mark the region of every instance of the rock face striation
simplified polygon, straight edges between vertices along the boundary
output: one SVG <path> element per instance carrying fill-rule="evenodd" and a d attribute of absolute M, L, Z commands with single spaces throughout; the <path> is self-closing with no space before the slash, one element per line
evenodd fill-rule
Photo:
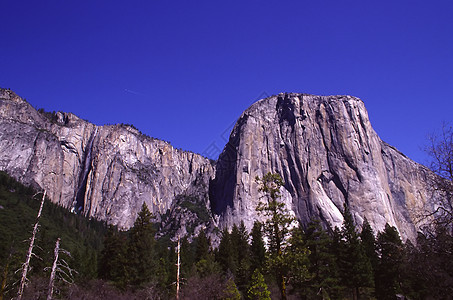
<path fill-rule="evenodd" d="M 288 208 L 301 222 L 307 222 L 312 218 L 320 218 L 327 227 L 341 226 L 343 205 L 348 205 L 358 226 L 366 219 L 376 231 L 383 229 L 386 223 L 397 227 L 403 238 L 414 238 L 417 230 L 415 220 L 420 210 L 425 209 L 431 196 L 427 178 L 433 174 L 427 168 L 412 161 L 391 146 L 381 141 L 371 126 L 364 104 L 360 99 L 348 96 L 316 96 L 304 94 L 281 94 L 258 101 L 243 113 L 235 125 L 228 142 L 214 167 L 208 159 L 193 153 L 174 149 L 169 143 L 147 137 L 129 125 L 96 126 L 70 113 L 51 113 L 39 112 L 11 91 L 0 89 L 0 168 L 24 183 L 47 190 L 51 200 L 76 212 L 127 228 L 132 225 L 144 201 L 162 223 L 163 230 L 172 234 L 197 233 L 197 225 L 228 227 L 243 221 L 249 229 L 255 220 L 263 220 L 255 209 L 261 197 L 255 178 L 270 172 L 278 172 L 286 182 L 281 197 Z"/>
<path fill-rule="evenodd" d="M 220 224 L 230 226 L 243 220 L 249 229 L 255 220 L 261 218 L 255 209 L 261 197 L 255 177 L 261 177 L 268 172 L 277 172 L 283 177 L 285 184 L 282 194 L 282 199 L 297 218 L 306 223 L 312 218 L 320 218 L 327 227 L 341 227 L 343 220 L 342 213 L 344 204 L 348 205 L 356 223 L 360 226 L 366 218 L 376 232 L 383 230 L 386 223 L 396 227 L 404 239 L 415 238 L 417 229 L 415 220 L 420 210 L 426 206 L 430 194 L 426 179 L 431 173 L 427 168 L 410 160 L 393 147 L 381 141 L 371 126 L 364 104 L 360 99 L 349 96 L 317 96 L 302 94 L 280 94 L 256 102 L 240 116 L 222 153 L 217 162 L 215 179 L 211 189 L 212 209 L 220 218 Z"/>
<path fill-rule="evenodd" d="M 147 137 L 134 128 L 126 125 L 97 126 L 81 119 L 70 113 L 40 113 L 25 101 L 9 90 L 0 89 L 0 170 L 5 171 L 22 182 L 38 188 L 46 189 L 51 200 L 71 210 L 115 224 L 122 228 L 128 228 L 132 225 L 144 201 L 153 213 L 159 217 L 175 207 L 176 199 L 188 197 L 209 211 L 208 187 L 215 170 L 209 160 L 199 155 L 173 148 L 169 143 Z"/>

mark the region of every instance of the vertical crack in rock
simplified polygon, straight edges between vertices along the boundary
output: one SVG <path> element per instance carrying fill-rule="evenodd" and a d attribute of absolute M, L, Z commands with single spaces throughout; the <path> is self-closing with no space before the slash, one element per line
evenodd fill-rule
<path fill-rule="evenodd" d="M 82 162 L 83 167 L 82 171 L 79 176 L 79 184 L 76 195 L 73 209 L 76 213 L 83 212 L 85 204 L 85 198 L 87 187 L 87 183 L 89 174 L 92 168 L 92 155 L 93 143 L 98 129 L 97 126 L 95 130 L 92 134 L 89 140 L 86 148 L 84 152 L 84 156 Z"/>

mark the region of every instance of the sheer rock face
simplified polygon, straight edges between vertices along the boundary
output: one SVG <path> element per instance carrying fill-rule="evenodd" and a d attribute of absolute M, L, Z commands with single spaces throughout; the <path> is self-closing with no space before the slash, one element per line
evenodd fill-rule
<path fill-rule="evenodd" d="M 244 221 L 250 229 L 254 220 L 264 221 L 255 209 L 261 197 L 255 178 L 270 172 L 280 173 L 285 181 L 282 197 L 290 211 L 303 223 L 313 218 L 321 218 L 326 226 L 341 226 L 343 205 L 348 205 L 358 226 L 366 218 L 376 231 L 383 229 L 386 223 L 397 227 L 403 238 L 414 238 L 417 230 L 414 219 L 430 198 L 427 177 L 433 175 L 428 169 L 412 161 L 392 147 L 381 141 L 371 126 L 363 102 L 359 99 L 348 96 L 332 96 L 326 97 L 301 94 L 282 94 L 258 101 L 242 114 L 232 132 L 228 143 L 219 158 L 215 171 L 208 159 L 196 154 L 175 149 L 168 143 L 147 137 L 132 127 L 123 125 L 97 126 L 68 113 L 41 114 L 11 91 L 0 89 L 0 168 L 24 183 L 46 189 L 51 200 L 63 206 L 126 228 L 132 225 L 143 202 L 158 216 L 165 214 L 162 218 L 163 225 L 168 232 L 178 230 L 183 234 L 190 231 L 197 232 L 198 217 L 206 224 L 212 211 L 218 226 L 223 227 Z M 215 224 L 211 217 L 208 226 Z"/>
<path fill-rule="evenodd" d="M 210 180 L 214 170 L 209 160 L 199 155 L 175 149 L 166 142 L 144 136 L 137 130 L 126 125 L 97 126 L 68 113 L 48 114 L 49 118 L 38 112 L 25 101 L 10 91 L 0 89 L 0 170 L 5 171 L 22 182 L 46 190 L 51 200 L 63 206 L 126 228 L 131 227 L 143 202 L 158 216 L 164 213 L 173 206 L 176 196 L 185 195 L 196 197 L 209 209 L 208 189 Z"/>
<path fill-rule="evenodd" d="M 327 227 L 340 227 L 343 220 L 342 213 L 344 202 L 348 205 L 357 224 L 361 225 L 366 218 L 376 231 L 383 230 L 386 223 L 397 227 L 403 238 L 415 238 L 417 228 L 414 221 L 421 209 L 426 205 L 430 193 L 425 180 L 431 173 L 427 168 L 410 160 L 394 148 L 381 141 L 371 126 L 364 104 L 360 99 L 349 96 L 317 96 L 302 94 L 281 94 L 258 101 L 241 115 L 231 134 L 229 142 L 220 156 L 216 168 L 216 177 L 211 189 L 213 212 L 220 216 L 220 223 L 228 227 L 243 220 L 249 229 L 255 220 L 262 220 L 255 209 L 261 197 L 255 177 L 261 177 L 268 172 L 278 172 L 286 183 L 282 191 L 282 198 L 297 218 L 306 223 L 312 218 L 320 218 Z"/>

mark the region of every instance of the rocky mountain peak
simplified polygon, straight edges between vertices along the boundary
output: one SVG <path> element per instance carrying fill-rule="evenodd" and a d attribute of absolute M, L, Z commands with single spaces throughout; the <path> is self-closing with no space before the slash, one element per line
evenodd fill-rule
<path fill-rule="evenodd" d="M 214 173 L 213 167 L 208 159 L 193 153 L 175 149 L 169 143 L 145 136 L 132 126 L 123 124 L 103 126 L 97 126 L 79 118 L 71 113 L 53 113 L 39 112 L 26 102 L 9 90 L 0 90 L 0 168 L 24 183 L 32 185 L 40 189 L 46 189 L 51 200 L 75 212 L 107 221 L 122 228 L 130 228 L 144 201 L 156 216 L 158 220 L 176 205 L 178 199 L 190 196 L 190 201 L 209 210 L 208 193 L 209 181 Z M 200 222 L 190 220 L 191 226 L 197 227 Z M 204 218 L 204 226 L 211 221 Z"/>
<path fill-rule="evenodd" d="M 428 198 L 428 191 L 425 181 L 428 172 L 426 168 L 410 160 L 392 147 L 381 141 L 371 126 L 364 104 L 360 99 L 350 96 L 318 96 L 305 94 L 284 93 L 258 101 L 242 114 L 232 132 L 228 143 L 220 156 L 217 164 L 215 181 L 212 192 L 214 199 L 213 210 L 227 227 L 244 220 L 248 227 L 252 227 L 253 221 L 260 218 L 255 209 L 261 196 L 255 178 L 261 177 L 268 172 L 277 172 L 286 180 L 282 199 L 294 214 L 305 223 L 314 218 L 322 219 L 326 227 L 341 227 L 343 204 L 348 205 L 357 224 L 361 225 L 366 217 L 375 230 L 382 230 L 386 223 L 397 227 L 404 238 L 416 236 L 415 210 L 424 206 Z"/>
<path fill-rule="evenodd" d="M 22 182 L 46 190 L 53 201 L 75 212 L 100 219 L 124 228 L 131 227 L 144 201 L 162 224 L 166 233 L 194 234 L 204 227 L 230 227 L 243 221 L 250 230 L 255 220 L 263 221 L 256 208 L 262 196 L 255 177 L 261 177 L 268 172 L 279 173 L 286 183 L 280 194 L 287 207 L 303 224 L 314 218 L 321 219 L 326 228 L 341 227 L 343 206 L 348 206 L 357 225 L 361 225 L 366 218 L 375 231 L 383 230 L 386 223 L 396 227 L 404 238 L 415 238 L 418 227 L 416 220 L 418 212 L 427 207 L 432 196 L 426 182 L 431 173 L 427 168 L 412 161 L 394 148 L 381 140 L 371 126 L 364 103 L 358 98 L 350 96 L 321 96 L 292 93 L 283 93 L 257 101 L 242 113 L 232 131 L 229 139 L 214 168 L 208 159 L 193 153 L 175 149 L 169 143 L 145 136 L 131 125 L 96 126 L 70 113 L 38 111 L 11 91 L 2 89 L 0 95 L 0 168 Z"/>

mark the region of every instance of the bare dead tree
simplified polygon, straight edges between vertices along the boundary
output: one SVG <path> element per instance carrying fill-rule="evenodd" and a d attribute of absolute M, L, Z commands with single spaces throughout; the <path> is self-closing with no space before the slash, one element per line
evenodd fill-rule
<path fill-rule="evenodd" d="M 60 238 L 57 238 L 57 239 L 54 251 L 54 261 L 52 267 L 49 283 L 48 291 L 47 300 L 51 300 L 53 295 L 54 285 L 55 276 L 56 272 L 59 255 L 60 245 Z"/>
<path fill-rule="evenodd" d="M 427 153 L 431 158 L 430 169 L 437 175 L 429 177 L 430 185 L 434 192 L 440 196 L 436 200 L 434 210 L 431 214 L 435 219 L 435 224 L 451 230 L 453 226 L 453 129 L 451 125 L 444 123 L 440 133 L 430 135 L 428 139 L 429 143 L 425 149 Z"/>
<path fill-rule="evenodd" d="M 44 202 L 45 201 L 46 191 L 44 191 L 44 192 L 41 203 L 33 230 L 32 236 L 30 239 L 30 243 L 29 248 L 27 254 L 26 260 L 22 266 L 22 274 L 19 288 L 18 292 L 17 297 L 18 300 L 22 299 L 23 294 L 24 290 L 27 280 L 27 274 L 28 270 L 29 270 L 31 257 L 35 254 L 33 254 L 34 243 L 39 226 L 39 220 L 41 215 Z"/>
<path fill-rule="evenodd" d="M 60 258 L 58 254 L 63 253 L 70 256 L 70 252 L 60 248 L 60 243 L 61 239 L 57 238 L 54 250 L 54 259 L 53 264 L 51 268 L 51 273 L 49 281 L 48 290 L 47 300 L 52 300 L 56 279 L 61 280 L 66 283 L 73 283 L 73 273 L 77 273 L 76 271 L 69 267 L 68 263 L 63 259 Z M 46 271 L 50 268 L 45 268 Z"/>
<path fill-rule="evenodd" d="M 179 300 L 180 284 L 180 265 L 181 267 L 180 258 L 180 238 L 178 235 L 177 257 L 177 273 L 176 290 L 176 299 Z"/>

